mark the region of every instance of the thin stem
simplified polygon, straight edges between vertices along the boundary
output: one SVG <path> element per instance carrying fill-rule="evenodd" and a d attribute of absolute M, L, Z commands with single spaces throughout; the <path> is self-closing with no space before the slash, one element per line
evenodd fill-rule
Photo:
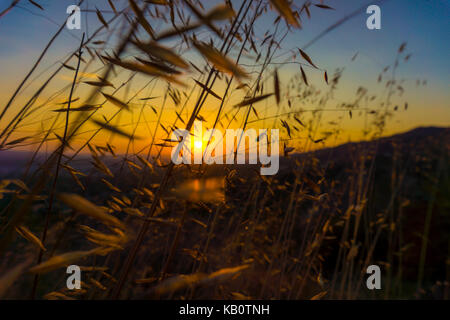
<path fill-rule="evenodd" d="M 49 197 L 49 205 L 48 210 L 46 215 L 44 229 L 41 237 L 41 241 L 44 245 L 47 235 L 48 228 L 49 226 L 49 222 L 53 205 L 56 186 L 59 174 L 61 161 L 66 143 L 69 121 L 70 108 L 74 89 L 75 85 L 77 79 L 81 61 L 83 43 L 85 35 L 83 32 L 83 34 L 79 49 L 79 53 L 77 66 L 69 97 L 66 115 L 65 126 L 64 133 L 56 165 L 55 177 L 54 178 Z M 35 298 L 39 277 L 39 275 L 35 275 L 33 283 L 31 295 L 31 299 Z M 41 263 L 44 251 L 40 248 L 37 264 Z"/>

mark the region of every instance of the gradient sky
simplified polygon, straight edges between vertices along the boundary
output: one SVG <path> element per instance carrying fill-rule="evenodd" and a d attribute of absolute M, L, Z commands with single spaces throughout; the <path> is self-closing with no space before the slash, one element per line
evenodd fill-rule
<path fill-rule="evenodd" d="M 362 12 L 326 35 L 310 46 L 306 50 L 315 63 L 330 74 L 337 68 L 346 68 L 335 97 L 334 104 L 352 97 L 359 86 L 367 87 L 375 94 L 384 92 L 377 82 L 378 75 L 383 68 L 394 61 L 400 43 L 407 42 L 406 52 L 412 54 L 410 61 L 401 65 L 398 71 L 398 79 L 404 79 L 405 94 L 398 102 L 408 101 L 410 107 L 408 112 L 399 113 L 393 120 L 386 133 L 392 133 L 404 131 L 420 126 L 450 126 L 450 64 L 449 60 L 450 44 L 450 0 L 385 0 L 380 3 L 382 22 L 382 30 L 367 30 L 366 25 L 367 14 Z M 4 107 L 9 98 L 66 16 L 66 6 L 77 2 L 73 0 L 38 0 L 46 11 L 41 11 L 26 1 L 0 19 L 0 108 Z M 314 7 L 311 8 L 312 19 L 303 19 L 303 28 L 289 35 L 282 44 L 284 56 L 278 57 L 278 62 L 289 58 L 289 49 L 301 48 L 327 27 L 361 6 L 372 3 L 365 0 L 332 0 L 324 2 L 337 10 L 325 10 Z M 64 30 L 51 48 L 40 66 L 31 78 L 32 82 L 21 94 L 8 114 L 6 120 L 11 116 L 38 86 L 55 64 L 78 46 L 81 34 L 84 30 L 89 35 L 99 23 L 95 13 L 83 14 L 82 23 L 83 29 L 79 31 Z M 350 134 L 361 130 L 363 119 L 350 121 L 347 116 L 342 123 L 353 139 L 357 140 L 359 136 Z M 324 88 L 322 72 L 307 69 L 310 81 L 320 88 Z M 96 9 L 109 9 L 104 0 L 86 0 L 83 8 Z M 294 67 L 285 66 L 280 69 L 283 81 L 287 81 L 290 77 L 299 72 L 298 66 Z M 257 22 L 261 31 L 270 30 L 275 14 Z M 71 74 L 67 72 L 67 79 L 51 86 L 55 89 L 69 84 Z M 10 0 L 0 0 L 0 12 L 9 4 Z M 416 86 L 416 79 L 428 81 L 426 86 Z M 36 114 L 36 121 L 45 118 L 45 113 Z M 235 9 L 241 1 L 233 1 Z M 0 129 L 6 124 L 4 119 L 0 124 Z M 350 60 L 358 52 L 356 61 Z"/>

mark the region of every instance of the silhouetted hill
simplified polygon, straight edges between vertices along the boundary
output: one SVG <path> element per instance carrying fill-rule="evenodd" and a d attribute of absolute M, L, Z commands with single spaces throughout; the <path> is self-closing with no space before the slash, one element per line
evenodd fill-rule
<path fill-rule="evenodd" d="M 404 151 L 413 150 L 420 152 L 419 148 L 423 148 L 428 142 L 441 143 L 448 147 L 450 142 L 450 128 L 434 127 L 420 127 L 410 131 L 370 141 L 352 142 L 343 144 L 336 147 L 326 148 L 304 153 L 294 153 L 287 157 L 280 158 L 280 172 L 288 170 L 295 161 L 307 158 L 312 155 L 325 163 L 330 160 L 335 163 L 348 162 L 352 162 L 355 151 L 358 150 L 376 151 L 379 156 L 388 156 L 392 155 L 393 149 L 393 143 L 400 146 Z M 15 177 L 20 175 L 25 169 L 34 152 L 26 151 L 2 150 L 0 153 L 0 176 L 5 177 Z M 83 170 L 92 168 L 89 155 L 80 155 L 70 164 L 78 169 Z M 226 166 L 220 165 L 213 169 L 213 165 L 208 172 L 214 172 L 214 174 L 220 174 L 225 167 L 246 171 L 250 168 L 256 169 L 258 166 L 248 165 L 234 165 Z M 114 169 L 123 158 L 119 155 L 116 159 L 110 156 L 105 156 L 104 159 Z M 35 168 L 45 160 L 47 156 L 46 154 L 38 154 L 31 168 Z"/>
<path fill-rule="evenodd" d="M 378 154 L 387 156 L 392 154 L 393 149 L 391 144 L 396 143 L 406 150 L 412 148 L 423 147 L 423 143 L 428 140 L 444 144 L 448 147 L 450 140 L 450 128 L 438 127 L 421 127 L 402 133 L 369 141 L 353 142 L 347 143 L 334 147 L 320 149 L 312 152 L 292 154 L 291 158 L 295 159 L 309 157 L 307 156 L 313 155 L 322 160 L 326 160 L 330 156 L 335 162 L 348 161 L 351 159 L 352 153 L 356 150 L 375 150 L 376 148 Z"/>

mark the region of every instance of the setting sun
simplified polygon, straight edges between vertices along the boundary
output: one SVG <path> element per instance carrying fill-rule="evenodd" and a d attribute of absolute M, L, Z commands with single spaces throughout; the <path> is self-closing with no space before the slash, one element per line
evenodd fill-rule
<path fill-rule="evenodd" d="M 198 140 L 194 142 L 194 147 L 197 149 L 202 149 L 202 145 L 203 145 L 202 141 Z"/>

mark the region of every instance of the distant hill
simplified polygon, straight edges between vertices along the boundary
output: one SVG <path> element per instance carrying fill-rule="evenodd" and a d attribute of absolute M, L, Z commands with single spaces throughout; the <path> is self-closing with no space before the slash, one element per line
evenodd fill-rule
<path fill-rule="evenodd" d="M 373 150 L 377 147 L 377 154 L 382 155 L 390 155 L 392 152 L 392 142 L 402 145 L 405 149 L 421 147 L 428 140 L 444 143 L 447 147 L 450 145 L 450 128 L 436 127 L 420 127 L 410 131 L 370 141 L 355 142 L 347 143 L 334 147 L 326 148 L 304 153 L 293 153 L 289 157 L 280 159 L 280 169 L 285 170 L 289 168 L 293 161 L 313 155 L 321 160 L 325 160 L 329 159 L 337 162 L 348 161 L 355 150 L 368 149 Z M 21 174 L 26 167 L 34 152 L 9 150 L 2 150 L 0 153 L 0 176 L 17 176 Z M 79 155 L 73 163 L 75 167 L 87 169 L 91 168 L 90 157 L 85 155 Z M 121 158 L 120 154 L 116 160 L 108 155 L 106 161 L 114 167 L 114 163 Z M 37 163 L 41 163 L 46 158 L 47 154 L 38 154 L 36 157 Z M 228 166 L 243 169 L 255 166 Z M 32 165 L 36 167 L 36 163 Z"/>
<path fill-rule="evenodd" d="M 450 143 L 450 128 L 440 127 L 421 127 L 405 132 L 386 137 L 383 137 L 376 140 L 356 142 L 350 142 L 334 147 L 325 148 L 305 153 L 292 154 L 292 158 L 303 157 L 313 154 L 322 159 L 332 154 L 335 161 L 348 160 L 348 153 L 355 149 L 362 149 L 364 148 L 369 149 L 377 147 L 378 153 L 386 155 L 392 153 L 392 143 L 395 142 L 402 145 L 407 148 L 418 146 L 426 139 L 431 139 L 435 141 L 440 141 L 448 146 Z"/>

